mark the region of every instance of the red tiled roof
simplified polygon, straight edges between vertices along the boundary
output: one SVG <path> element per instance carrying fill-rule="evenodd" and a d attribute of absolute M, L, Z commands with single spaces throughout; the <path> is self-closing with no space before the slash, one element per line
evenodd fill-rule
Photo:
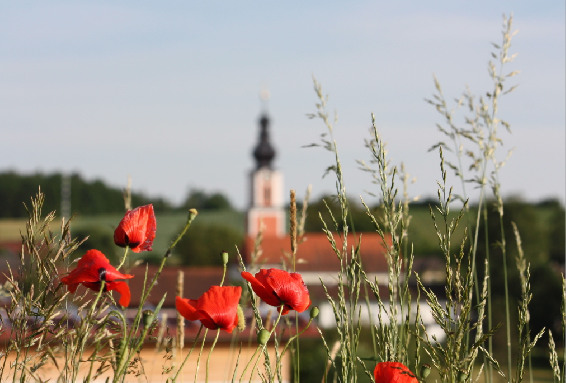
<path fill-rule="evenodd" d="M 222 279 L 222 275 L 223 271 L 222 267 L 184 267 L 166 266 L 157 280 L 157 284 L 154 287 L 148 300 L 153 304 L 157 304 L 164 294 L 167 294 L 163 307 L 174 307 L 177 285 L 177 279 L 178 271 L 184 272 L 184 284 L 183 297 L 187 298 L 196 299 L 204 293 L 211 285 L 219 285 Z M 133 307 L 139 305 L 144 281 L 145 266 L 139 266 L 129 270 L 128 273 L 136 276 L 128 281 L 132 295 L 130 306 Z M 148 285 L 157 271 L 158 267 L 151 264 L 148 268 L 148 279 L 147 283 Z"/>
<path fill-rule="evenodd" d="M 296 257 L 296 271 L 312 271 L 323 272 L 339 270 L 339 261 L 325 233 L 306 233 L 303 241 L 298 245 Z M 362 233 L 357 235 L 351 234 L 347 235 L 348 253 L 351 254 L 352 248 L 360 244 L 360 252 L 364 269 L 368 272 L 378 272 L 387 271 L 387 263 L 385 257 L 385 248 L 382 237 L 375 233 Z M 278 237 L 272 236 L 264 237 L 261 246 L 262 253 L 258 261 L 260 265 L 280 264 L 291 253 L 289 235 Z M 249 263 L 254 246 L 255 238 L 247 237 L 243 246 L 242 253 L 245 261 Z M 337 248 L 341 251 L 343 244 L 343 239 L 335 233 L 334 238 Z M 390 245 L 390 236 L 386 236 L 387 245 Z"/>

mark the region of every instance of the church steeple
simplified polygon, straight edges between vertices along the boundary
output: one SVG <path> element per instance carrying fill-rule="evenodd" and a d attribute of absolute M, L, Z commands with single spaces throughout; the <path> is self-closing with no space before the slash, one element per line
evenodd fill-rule
<path fill-rule="evenodd" d="M 269 125 L 270 121 L 268 116 L 264 113 L 259 120 L 260 128 L 259 141 L 253 151 L 253 155 L 256 161 L 256 169 L 264 167 L 270 168 L 273 166 L 271 164 L 276 154 L 275 150 L 271 144 L 270 140 L 269 131 Z"/>
<path fill-rule="evenodd" d="M 271 165 L 276 154 L 275 150 L 270 141 L 270 120 L 267 113 L 263 112 L 259 119 L 259 140 L 253 150 L 253 156 L 255 160 L 255 169 L 250 172 L 250 202 L 247 214 L 247 235 L 254 238 L 261 230 L 266 237 L 273 236 L 281 236 L 285 234 L 285 211 L 283 205 L 284 201 L 283 192 L 283 175 Z"/>

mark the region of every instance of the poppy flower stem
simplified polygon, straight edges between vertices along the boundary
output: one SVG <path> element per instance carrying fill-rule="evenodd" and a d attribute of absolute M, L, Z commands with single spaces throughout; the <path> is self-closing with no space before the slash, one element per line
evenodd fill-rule
<path fill-rule="evenodd" d="M 119 265 L 118 265 L 116 269 L 118 270 L 122 269 L 121 268 L 124 264 L 129 250 L 129 246 L 126 246 L 125 249 L 124 254 Z"/>
<path fill-rule="evenodd" d="M 256 359 L 256 360 L 256 363 L 254 363 L 254 369 L 253 367 L 252 374 L 253 377 L 253 370 L 255 370 L 256 365 L 257 365 L 257 360 L 260 358 L 256 358 L 257 353 L 265 346 L 260 344 L 260 345 L 257 346 L 255 351 L 254 352 L 254 353 L 246 365 L 240 376 L 239 382 L 241 382 L 244 377 L 245 374 L 250 365 L 253 360 Z M 251 380 L 251 375 L 250 377 L 250 382 Z"/>
<path fill-rule="evenodd" d="M 300 342 L 299 335 L 303 333 L 310 325 L 312 321 L 312 317 L 304 330 L 299 333 L 299 317 L 297 312 L 295 310 L 295 331 L 297 335 L 295 335 L 295 341 L 294 352 L 296 367 L 294 370 L 295 374 L 294 381 L 298 383 L 300 380 L 299 374 L 300 366 Z M 290 344 L 293 338 L 291 338 L 288 342 L 285 348 Z M 281 357 L 284 355 L 282 353 Z"/>
<path fill-rule="evenodd" d="M 94 316 L 94 313 L 100 299 L 105 288 L 105 281 L 101 281 L 100 289 L 96 295 L 87 315 L 82 321 L 81 326 L 84 324 L 85 328 L 83 333 L 88 333 L 90 330 L 89 326 L 92 326 L 92 320 Z M 82 359 L 82 355 L 85 349 L 88 337 L 84 336 L 77 350 L 78 352 L 78 356 L 79 360 Z M 73 375 L 73 380 L 77 377 Z"/>
<path fill-rule="evenodd" d="M 166 251 L 165 258 L 169 256 L 171 252 L 178 243 L 183 237 L 184 236 L 194 220 L 198 214 L 198 211 L 195 209 L 189 209 L 189 214 L 186 222 L 184 227 L 180 233 L 178 234 L 176 238 Z"/>
<path fill-rule="evenodd" d="M 277 318 L 271 330 L 270 329 L 270 334 L 269 339 L 275 332 L 277 327 L 280 320 L 282 316 L 283 306 L 285 305 L 280 305 L 279 308 L 278 313 L 279 313 Z M 269 355 L 266 347 L 267 343 L 263 346 L 263 350 L 266 358 L 269 359 Z M 277 367 L 273 373 L 273 377 L 270 377 L 270 381 L 274 381 L 275 375 L 277 372 Z M 257 366 L 257 362 L 256 360 L 256 364 L 254 367 L 254 371 Z M 281 363 L 276 363 L 276 365 Z M 253 376 L 253 372 L 252 370 L 252 374 Z"/>
<path fill-rule="evenodd" d="M 267 362 L 269 363 L 269 355 L 267 351 L 267 345 L 268 341 L 274 333 L 277 326 L 281 318 L 281 310 L 278 310 L 279 314 L 272 328 L 269 332 L 269 335 L 265 343 L 258 346 L 258 350 L 261 349 L 265 356 Z M 254 376 L 255 371 L 259 360 L 259 355 L 255 360 L 250 377 Z M 245 372 L 249 366 L 249 364 L 254 358 L 257 352 L 257 349 L 256 351 L 246 366 L 240 378 L 240 382 L 243 377 Z M 259 329 L 258 333 L 263 330 Z M 272 381 L 274 380 L 269 380 Z"/>
<path fill-rule="evenodd" d="M 109 312 L 108 316 L 109 318 L 112 314 L 121 319 L 122 325 L 121 323 L 122 333 L 122 339 L 116 356 L 115 354 L 116 371 L 118 368 L 117 364 L 121 358 L 120 356 L 124 354 L 126 346 L 127 333 L 126 335 L 127 324 L 126 320 L 124 316 L 120 311 L 116 310 L 113 310 Z"/>
<path fill-rule="evenodd" d="M 310 326 L 314 319 L 315 318 L 310 318 L 309 322 L 307 324 L 302 330 L 291 337 L 289 339 L 285 345 L 285 346 L 282 352 L 281 352 L 277 367 L 279 370 L 281 367 L 281 361 L 285 353 L 290 345 L 294 340 L 299 338 Z"/>
<path fill-rule="evenodd" d="M 207 328 L 204 333 L 198 357 L 196 366 L 194 382 L 196 383 L 197 381 L 200 364 L 200 361 L 202 354 L 206 338 L 208 332 L 208 328 Z"/>
<path fill-rule="evenodd" d="M 191 225 L 198 212 L 194 209 L 190 209 L 187 221 L 183 229 L 174 242 L 171 244 L 161 262 L 155 274 L 146 289 L 147 272 L 147 268 L 144 283 L 144 288 L 139 307 L 133 324 L 128 335 L 128 339 L 132 339 L 135 332 L 139 327 L 142 317 L 143 307 L 158 279 L 162 271 L 169 254 L 186 232 Z M 142 338 L 136 347 L 141 347 L 143 340 Z M 159 306 L 160 308 L 165 296 L 164 296 Z M 144 331 L 143 338 L 145 338 L 146 333 Z"/>
<path fill-rule="evenodd" d="M 187 361 L 190 356 L 196 345 L 202 330 L 204 326 L 201 323 L 201 325 L 194 340 L 192 345 L 188 353 L 179 367 L 175 375 L 171 381 L 171 383 L 175 383 L 179 375 Z"/>
<path fill-rule="evenodd" d="M 209 377 L 209 368 L 210 356 L 211 356 L 216 344 L 218 340 L 221 329 L 219 328 L 217 331 L 216 337 L 215 338 L 212 344 L 207 358 L 206 367 L 206 371 L 205 382 L 208 383 Z"/>
<path fill-rule="evenodd" d="M 223 263 L 223 273 L 221 281 L 219 286 L 223 286 L 223 284 L 225 280 L 226 272 L 227 272 L 228 254 L 225 252 L 222 253 Z"/>

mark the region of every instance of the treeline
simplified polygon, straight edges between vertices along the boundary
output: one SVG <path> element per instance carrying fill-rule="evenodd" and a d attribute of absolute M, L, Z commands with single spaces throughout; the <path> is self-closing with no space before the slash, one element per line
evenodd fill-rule
<path fill-rule="evenodd" d="M 481 277 L 485 260 L 489 259 L 493 305 L 505 306 L 504 293 L 505 289 L 502 263 L 503 255 L 506 255 L 509 292 L 512 302 L 521 300 L 520 276 L 516 264 L 519 251 L 514 231 L 514 225 L 520 234 L 523 253 L 530 266 L 532 300 L 530 307 L 531 320 L 530 324 L 532 333 L 536 333 L 543 328 L 551 329 L 555 334 L 560 334 L 562 283 L 561 274 L 565 266 L 565 224 L 566 220 L 564 207 L 558 200 L 549 199 L 533 203 L 514 198 L 504 201 L 504 214 L 501 222 L 494 203 L 486 203 L 485 214 L 481 214 L 476 260 Z M 441 253 L 430 210 L 436 211 L 437 200 L 430 199 L 417 203 L 411 203 L 409 210 L 411 217 L 408 234 L 415 257 L 440 257 Z M 327 197 L 325 201 L 317 200 L 309 204 L 305 224 L 305 231 L 322 231 L 321 217 L 333 229 L 332 216 L 340 218 L 339 206 L 333 197 Z M 359 233 L 375 230 L 374 224 L 361 204 L 352 199 L 349 203 L 350 220 L 348 224 L 350 230 Z M 469 253 L 471 236 L 464 237 L 464 226 L 473 231 L 476 221 L 465 218 L 460 221 L 459 229 L 453 235 L 453 253 L 458 254 L 463 240 L 465 244 L 463 250 Z M 504 254 L 496 244 L 489 246 L 485 243 L 500 243 L 502 229 L 504 233 L 507 250 Z M 369 209 L 378 221 L 383 214 L 380 206 L 373 206 Z M 504 322 L 501 309 L 493 319 L 493 323 Z M 478 207 L 473 205 L 470 208 L 470 217 L 476 217 Z M 499 332 L 493 340 L 502 344 L 506 341 Z M 454 208 L 450 218 L 455 218 L 459 209 Z"/>
<path fill-rule="evenodd" d="M 44 211 L 61 211 L 63 186 L 66 181 L 69 188 L 69 200 L 72 214 L 93 215 L 124 212 L 123 190 L 108 185 L 102 180 L 87 181 L 77 172 L 67 176 L 68 180 L 63 179 L 64 175 L 60 173 L 43 174 L 45 173 L 22 174 L 12 171 L 0 173 L 0 218 L 22 218 L 27 217 L 25 206 L 40 188 L 45 195 Z M 188 194 L 184 202 L 179 205 L 175 205 L 163 198 L 150 197 L 142 193 L 131 191 L 132 206 L 139 206 L 152 203 L 155 210 L 162 213 L 182 210 L 189 206 L 202 210 L 227 209 L 232 209 L 230 201 L 220 193 L 207 193 L 198 189 L 192 189 Z"/>
<path fill-rule="evenodd" d="M 513 198 L 505 201 L 504 206 L 505 213 L 503 219 L 504 230 L 507 236 L 507 243 L 514 243 L 512 222 L 517 226 L 522 237 L 523 245 L 527 258 L 536 262 L 550 260 L 564 265 L 565 243 L 565 208 L 557 199 L 548 199 L 535 203 Z M 410 203 L 409 213 L 411 217 L 408 233 L 416 256 L 426 256 L 438 254 L 438 240 L 431 216 L 431 208 L 435 212 L 438 201 L 430 198 L 422 201 Z M 335 198 L 331 196 L 327 196 L 309 203 L 305 223 L 305 232 L 323 231 L 322 219 L 333 228 L 332 217 L 340 218 L 339 206 Z M 368 214 L 367 209 L 354 199 L 349 200 L 349 230 L 360 233 L 375 231 L 375 226 Z M 486 216 L 482 215 L 481 225 L 485 225 L 485 218 L 489 224 L 487 230 L 491 238 L 496 237 L 500 230 L 500 224 L 493 204 L 488 203 L 486 207 Z M 463 228 L 469 223 L 471 228 L 475 222 L 475 218 L 472 222 L 463 221 L 460 226 L 461 230 L 455 234 L 453 239 L 454 251 L 458 251 L 464 232 Z M 371 205 L 370 211 L 378 221 L 383 214 L 382 208 L 378 205 Z M 477 206 L 471 205 L 470 209 L 471 217 L 475 217 Z M 459 214 L 458 209 L 454 206 L 452 214 L 454 218 Z M 486 232 L 481 228 L 480 233 Z"/>

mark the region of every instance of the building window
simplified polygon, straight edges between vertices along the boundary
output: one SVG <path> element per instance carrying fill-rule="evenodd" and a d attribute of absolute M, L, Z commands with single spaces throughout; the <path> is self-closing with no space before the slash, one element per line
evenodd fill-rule
<path fill-rule="evenodd" d="M 265 187 L 264 185 L 264 205 L 267 206 L 271 206 L 271 189 L 270 185 L 266 185 Z"/>

